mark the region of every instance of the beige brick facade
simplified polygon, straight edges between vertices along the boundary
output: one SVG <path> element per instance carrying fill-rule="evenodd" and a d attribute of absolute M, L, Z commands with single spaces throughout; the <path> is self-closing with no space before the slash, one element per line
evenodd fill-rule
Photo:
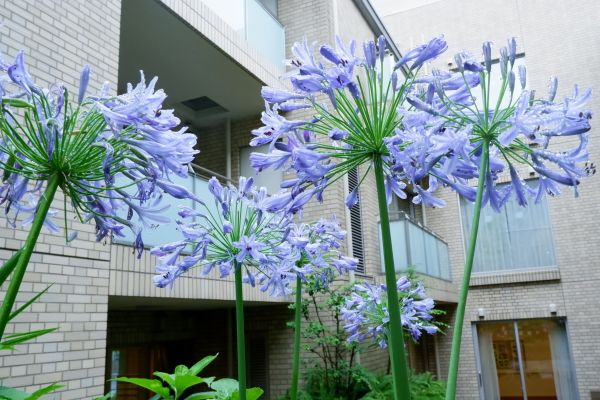
<path fill-rule="evenodd" d="M 574 198 L 572 191 L 565 189 L 560 197 L 548 200 L 557 257 L 557 268 L 528 272 L 517 271 L 489 276 L 473 276 L 463 335 L 457 399 L 479 399 L 471 323 L 478 321 L 477 310 L 483 307 L 486 315 L 485 320 L 500 320 L 550 317 L 549 304 L 557 305 L 557 316 L 565 316 L 581 400 L 590 400 L 590 391 L 600 390 L 600 369 L 598 341 L 595 334 L 600 316 L 597 288 L 600 278 L 600 266 L 598 262 L 600 237 L 598 204 L 600 200 L 600 181 L 594 177 L 582 181 L 579 198 Z M 447 0 L 432 2 L 383 16 L 386 26 L 402 51 L 442 32 L 449 43 L 449 51 L 434 63 L 444 69 L 455 52 L 466 48 L 479 58 L 483 40 L 493 40 L 495 51 L 510 37 L 516 36 L 520 52 L 524 52 L 528 73 L 528 87 L 538 89 L 539 96 L 544 96 L 549 76 L 559 77 L 559 97 L 569 94 L 575 82 L 584 88 L 597 86 L 600 76 L 598 71 L 600 38 L 597 21 L 600 16 L 600 4 L 595 1 L 504 1 Z M 444 192 L 443 196 L 448 205 L 443 209 L 427 211 L 427 225 L 449 242 L 455 282 L 463 275 L 464 245 L 461 227 L 459 203 L 454 193 Z M 441 369 L 445 376 L 452 330 L 446 335 L 439 338 Z M 597 161 L 600 150 L 598 128 L 593 127 L 589 144 L 590 160 Z M 590 104 L 591 110 L 597 114 L 600 104 L 599 97 L 595 95 Z"/>

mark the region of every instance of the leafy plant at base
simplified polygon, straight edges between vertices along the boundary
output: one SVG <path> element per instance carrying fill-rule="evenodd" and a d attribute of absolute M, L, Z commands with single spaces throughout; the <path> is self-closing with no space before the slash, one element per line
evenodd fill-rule
<path fill-rule="evenodd" d="M 443 400 L 446 388 L 445 382 L 435 379 L 431 373 L 427 372 L 418 374 L 413 373 L 409 376 L 411 392 L 411 400 Z M 365 373 L 365 380 L 370 390 L 361 400 L 387 400 L 393 398 L 393 380 L 391 375 L 377 376 L 369 373 Z"/>
<path fill-rule="evenodd" d="M 176 400 L 180 399 L 191 400 L 239 400 L 239 384 L 235 379 L 225 378 L 217 380 L 213 377 L 202 378 L 197 375 L 219 355 L 205 357 L 190 368 L 180 365 L 176 367 L 173 374 L 170 374 L 158 371 L 153 374 L 160 379 L 135 378 L 119 377 L 114 380 L 120 382 L 130 383 L 148 390 L 156 394 L 150 400 Z M 263 390 L 256 387 L 254 388 L 246 389 L 246 398 L 249 400 L 256 400 L 263 394 Z M 196 393 L 183 397 L 186 391 L 195 386 L 201 384 L 205 384 L 211 390 L 203 392 Z M 95 400 L 106 399 L 110 399 L 113 394 L 108 394 Z"/>
<path fill-rule="evenodd" d="M 305 363 L 304 384 L 304 391 L 298 395 L 298 399 L 306 398 L 319 399 L 359 399 L 360 395 L 366 392 L 367 388 L 356 379 L 357 375 L 356 356 L 359 350 L 358 344 L 348 342 L 346 333 L 343 327 L 340 312 L 346 298 L 350 293 L 352 285 L 333 285 L 334 274 L 330 274 L 328 279 L 309 277 L 303 285 L 303 290 L 306 295 L 302 299 L 301 305 L 304 322 L 302 333 L 304 350 L 316 356 L 313 361 Z M 289 326 L 294 328 L 294 323 L 290 321 Z M 290 308 L 294 309 L 295 305 L 291 303 Z M 332 324 L 326 323 L 333 320 Z"/>

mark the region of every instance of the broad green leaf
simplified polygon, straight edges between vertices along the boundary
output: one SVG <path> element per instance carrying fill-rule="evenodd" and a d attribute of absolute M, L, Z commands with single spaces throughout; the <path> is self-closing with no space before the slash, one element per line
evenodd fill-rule
<path fill-rule="evenodd" d="M 190 368 L 190 370 L 193 375 L 197 375 L 208 365 L 215 359 L 217 358 L 218 354 L 218 352 L 216 355 L 212 356 L 207 356 L 205 357 Z"/>
<path fill-rule="evenodd" d="M 261 388 L 255 387 L 253 388 L 246 389 L 246 400 L 256 400 L 261 397 L 264 392 Z M 232 394 L 231 400 L 238 400 L 239 398 L 239 391 L 237 391 Z"/>
<path fill-rule="evenodd" d="M 189 388 L 204 382 L 202 378 L 191 375 L 181 375 L 175 377 L 175 381 L 176 393 L 180 396 Z"/>
<path fill-rule="evenodd" d="M 19 314 L 25 309 L 30 306 L 33 302 L 37 301 L 43 294 L 47 292 L 52 285 L 52 284 L 48 286 L 44 289 L 44 290 L 37 294 L 24 304 L 16 310 L 10 314 L 9 319 L 9 321 L 16 317 Z"/>
<path fill-rule="evenodd" d="M 175 390 L 175 376 L 164 372 L 157 371 L 153 373 L 155 374 L 154 375 L 160 378 Z"/>
<path fill-rule="evenodd" d="M 191 387 L 204 382 L 202 378 L 191 375 L 175 374 L 173 375 L 161 372 L 156 372 L 153 374 L 164 380 L 168 384 L 169 384 L 178 397 L 186 390 Z M 183 370 L 179 368 L 179 372 L 183 371 Z M 185 367 L 187 371 L 187 367 Z"/>
<path fill-rule="evenodd" d="M 25 332 L 13 334 L 6 336 L 6 339 L 0 342 L 0 350 L 13 350 L 14 346 L 30 340 L 48 333 L 55 331 L 58 328 L 50 328 L 48 329 L 43 329 L 29 332 Z"/>
<path fill-rule="evenodd" d="M 169 398 L 170 394 L 169 389 L 163 386 L 161 382 L 155 379 L 135 378 L 120 377 L 113 380 L 120 382 L 130 383 L 147 389 L 165 398 Z"/>
<path fill-rule="evenodd" d="M 230 395 L 239 390 L 239 384 L 236 380 L 229 378 L 224 378 L 211 382 L 210 387 L 214 390 L 220 393 L 218 394 Z"/>
<path fill-rule="evenodd" d="M 188 375 L 189 371 L 189 369 L 184 365 L 179 365 L 175 368 L 174 375 Z"/>

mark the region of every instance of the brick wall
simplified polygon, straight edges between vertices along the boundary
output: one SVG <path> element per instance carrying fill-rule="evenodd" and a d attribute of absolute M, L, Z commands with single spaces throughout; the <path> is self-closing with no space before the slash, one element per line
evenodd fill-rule
<path fill-rule="evenodd" d="M 480 58 L 482 40 L 493 40 L 496 51 L 510 36 L 516 36 L 528 69 L 528 85 L 543 96 L 550 76 L 559 76 L 559 98 L 570 93 L 573 84 L 578 83 L 583 87 L 595 86 L 600 79 L 597 66 L 600 62 L 600 33 L 596 28 L 600 10 L 600 4 L 592 0 L 579 2 L 554 0 L 518 1 L 508 2 L 493 0 L 488 2 L 448 0 L 440 1 L 384 17 L 387 27 L 402 51 L 434 35 L 444 33 L 449 43 L 449 51 L 435 62 L 436 67 L 444 68 L 456 50 L 467 49 Z M 599 247 L 595 244 L 600 242 L 599 214 L 597 205 L 600 199 L 600 181 L 595 177 L 582 181 L 579 198 L 574 198 L 572 191 L 567 188 L 559 198 L 548 199 L 559 273 L 544 277 L 535 274 L 529 275 L 530 282 L 522 282 L 525 276 L 516 274 L 512 282 L 505 276 L 494 285 L 478 286 L 471 290 L 466 313 L 457 397 L 466 400 L 478 398 L 475 362 L 471 325 L 477 318 L 476 314 L 478 307 L 486 310 L 486 320 L 550 317 L 548 306 L 551 302 L 558 306 L 558 314 L 566 317 L 580 395 L 582 400 L 590 400 L 590 391 L 600 389 L 600 380 L 597 372 L 600 367 L 598 343 L 595 332 L 600 320 L 600 308 L 591 306 L 597 303 L 596 289 L 600 280 Z M 442 195 L 447 202 L 445 209 L 427 211 L 427 224 L 449 242 L 454 281 L 463 275 L 464 245 L 458 200 L 454 194 L 445 191 Z M 596 161 L 600 152 L 600 142 L 596 126 L 591 133 L 589 148 L 591 161 Z M 451 330 L 447 336 L 439 336 L 443 372 L 447 371 L 447 360 L 451 335 Z M 590 105 L 594 112 L 598 112 L 600 101 L 596 95 Z"/>
<path fill-rule="evenodd" d="M 22 303 L 49 285 L 54 284 L 40 301 L 9 324 L 7 333 L 45 328 L 59 328 L 55 332 L 18 347 L 18 351 L 0 358 L 0 377 L 3 385 L 26 388 L 30 391 L 58 381 L 64 386 L 54 398 L 67 399 L 89 398 L 102 394 L 104 378 L 104 361 L 106 341 L 109 247 L 104 243 L 95 243 L 93 225 L 77 223 L 74 215 L 68 214 L 69 228 L 79 232 L 79 238 L 67 245 L 62 235 L 42 234 L 35 249 L 17 300 Z M 26 51 L 25 57 L 30 73 L 40 86 L 60 81 L 76 93 L 81 69 L 86 62 L 93 68 L 89 91 L 98 90 L 104 80 L 111 81 L 116 88 L 119 35 L 120 7 L 119 1 L 61 2 L 32 0 L 19 2 L 0 1 L 0 17 L 3 25 L 0 29 L 0 50 L 9 61 L 21 48 Z M 20 228 L 12 229 L 3 219 L 0 223 L 0 259 L 4 260 L 23 244 L 27 231 Z M 58 220 L 62 220 L 62 194 L 58 193 L 53 208 L 59 210 Z M 89 11 L 102 10 L 100 18 Z"/>

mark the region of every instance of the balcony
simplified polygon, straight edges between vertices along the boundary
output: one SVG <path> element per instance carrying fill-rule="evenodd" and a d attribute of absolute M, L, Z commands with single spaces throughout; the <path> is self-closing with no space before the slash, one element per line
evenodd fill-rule
<path fill-rule="evenodd" d="M 283 61 L 285 57 L 285 35 L 284 28 L 278 20 L 257 0 L 231 0 L 227 1 L 219 0 L 201 0 L 228 25 L 247 41 L 250 45 L 256 49 L 282 71 L 284 68 Z"/>
<path fill-rule="evenodd" d="M 148 227 L 143 231 L 143 238 L 145 247 L 153 247 L 182 239 L 180 232 L 176 230 L 177 225 L 175 221 L 180 218 L 177 214 L 180 207 L 185 206 L 195 209 L 200 205 L 191 200 L 180 200 L 169 197 L 170 203 L 170 207 L 160 214 L 169 218 L 170 222 L 166 224 L 162 223 Z M 209 192 L 208 187 L 208 179 L 214 175 L 223 183 L 227 181 L 227 178 L 207 169 L 193 165 L 187 178 L 183 178 L 176 176 L 171 176 L 173 183 L 184 186 L 199 198 L 208 200 L 206 204 L 209 207 L 213 206 L 212 197 Z M 124 237 L 115 237 L 112 243 L 130 245 L 134 242 L 135 237 L 131 230 L 123 229 Z M 166 203 L 161 203 L 162 207 Z"/>
<path fill-rule="evenodd" d="M 405 271 L 409 267 L 414 268 L 416 272 L 436 278 L 450 281 L 451 279 L 448 246 L 442 239 L 421 225 L 411 220 L 404 213 L 401 212 L 391 215 L 390 227 L 392 239 L 392 243 L 395 269 L 398 272 Z M 381 260 L 383 260 L 383 248 L 380 237 Z"/>

